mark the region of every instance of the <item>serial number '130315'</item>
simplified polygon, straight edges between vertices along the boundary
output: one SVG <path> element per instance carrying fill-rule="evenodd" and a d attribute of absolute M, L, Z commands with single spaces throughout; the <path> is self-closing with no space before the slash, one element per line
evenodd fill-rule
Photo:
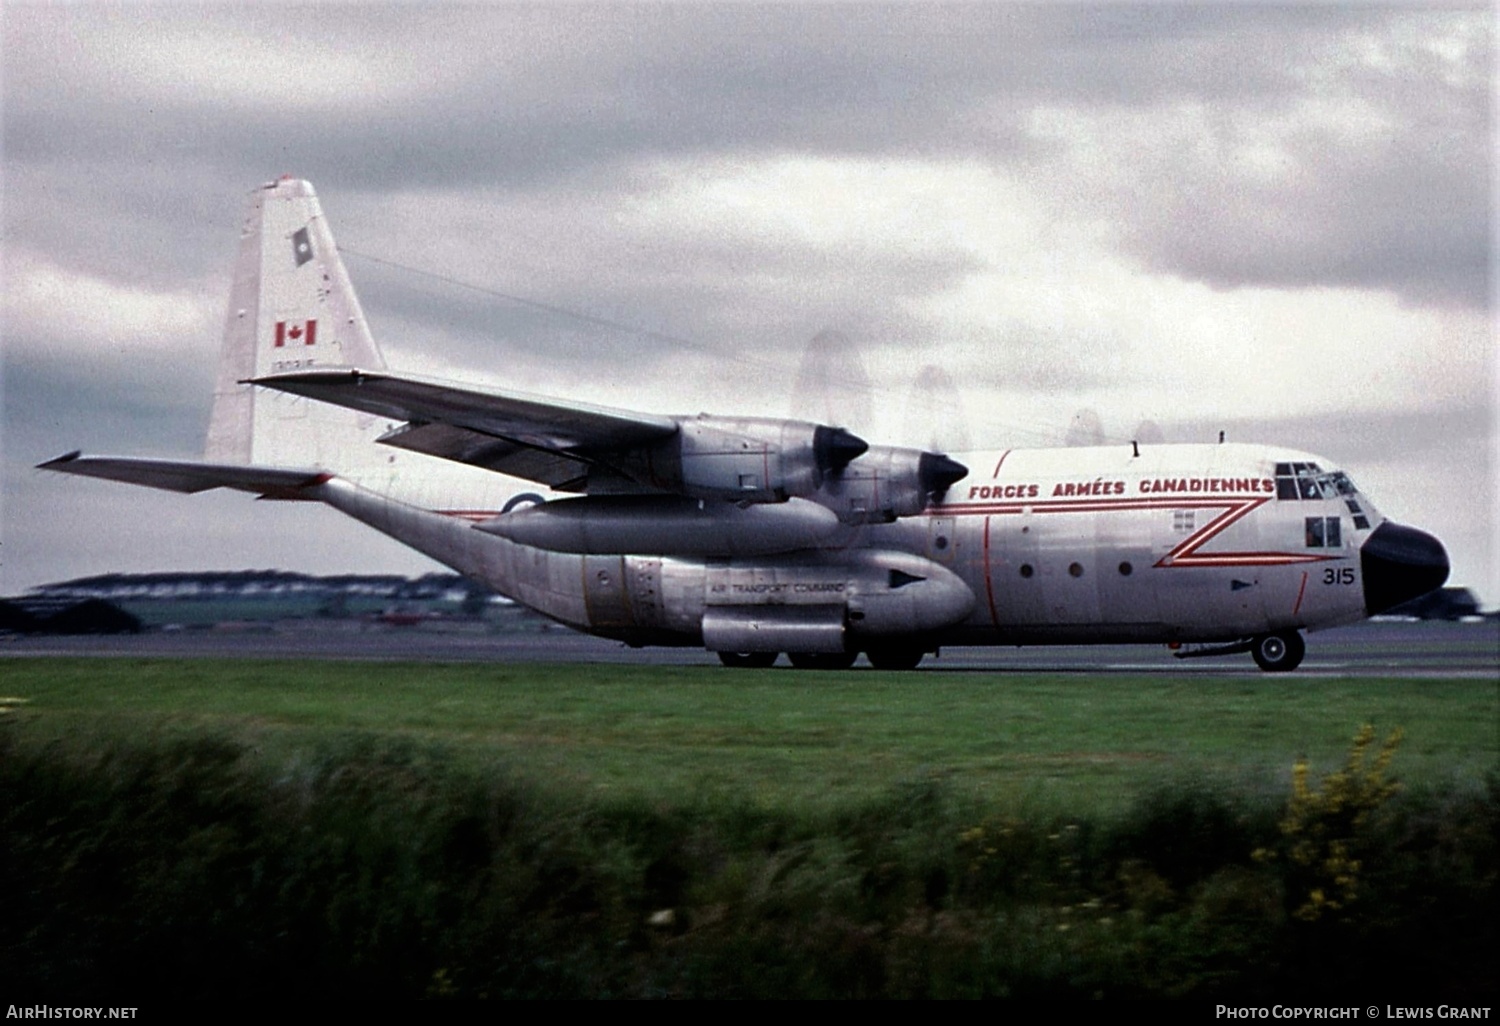
<path fill-rule="evenodd" d="M 1353 567 L 1345 567 L 1343 568 L 1325 568 L 1323 572 L 1323 584 L 1328 585 L 1353 585 L 1355 581 L 1355 572 Z"/>

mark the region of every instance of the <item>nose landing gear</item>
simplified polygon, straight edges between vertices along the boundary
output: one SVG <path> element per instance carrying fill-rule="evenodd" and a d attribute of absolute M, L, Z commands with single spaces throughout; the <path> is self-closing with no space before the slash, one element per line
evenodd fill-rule
<path fill-rule="evenodd" d="M 1288 672 L 1294 670 L 1301 662 L 1305 653 L 1305 643 L 1301 635 L 1294 629 L 1270 634 L 1258 636 L 1251 641 L 1251 653 L 1257 665 L 1265 672 Z"/>
<path fill-rule="evenodd" d="M 1305 654 L 1305 642 L 1298 631 L 1290 629 L 1272 633 L 1259 635 L 1230 644 L 1214 646 L 1176 649 L 1173 653 L 1176 658 L 1191 658 L 1240 654 L 1249 651 L 1257 665 L 1265 672 L 1288 672 L 1298 668 Z"/>

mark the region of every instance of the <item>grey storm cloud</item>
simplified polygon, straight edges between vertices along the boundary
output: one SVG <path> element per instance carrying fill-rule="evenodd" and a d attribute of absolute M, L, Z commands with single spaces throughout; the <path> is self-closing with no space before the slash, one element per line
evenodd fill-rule
<path fill-rule="evenodd" d="M 22 6 L 10 14 L 12 52 L 32 65 L 16 75 L 5 129 L 8 149 L 25 161 L 46 155 L 81 157 L 122 149 L 170 167 L 174 149 L 200 155 L 258 153 L 262 132 L 291 130 L 286 148 L 300 153 L 308 140 L 322 140 L 326 161 L 350 171 L 354 188 L 421 182 L 547 180 L 662 152 L 816 149 L 820 151 L 985 153 L 1024 139 L 1004 132 L 1008 114 L 1042 102 L 1144 106 L 1190 96 L 1264 95 L 1301 88 L 1303 64 L 1318 59 L 1331 31 L 1376 30 L 1401 13 L 1366 9 L 1144 5 L 510 5 L 445 16 L 410 6 L 393 9 L 279 6 L 241 11 L 133 5 L 128 17 L 110 9 Z M 365 93 L 325 94 L 297 105 L 292 122 L 254 93 L 131 89 L 132 52 L 151 48 L 153 26 L 181 26 L 191 20 L 198 35 L 295 30 L 306 41 L 353 52 L 404 53 L 420 70 L 410 83 L 373 82 Z M 79 74 L 68 55 L 80 53 L 79 38 L 114 57 L 112 73 Z M 252 60 L 229 71 L 248 76 L 288 73 L 288 68 L 258 69 Z M 290 71 L 315 79 L 322 71 L 313 59 Z M 372 132 L 389 141 L 382 153 L 366 142 Z"/>
<path fill-rule="evenodd" d="M 276 7 L 250 11 L 138 6 L 129 9 L 13 7 L 7 18 L 10 65 L 4 132 L 7 161 L 58 168 L 76 161 L 87 180 L 110 172 L 100 157 L 153 172 L 122 186 L 149 229 L 167 209 L 160 183 L 260 164 L 278 152 L 298 155 L 297 174 L 359 190 L 485 185 L 542 192 L 628 182 L 665 157 L 812 152 L 851 156 L 959 158 L 1025 166 L 1052 185 L 1055 200 L 1121 221 L 1124 244 L 1150 267 L 1223 287 L 1339 284 L 1390 289 L 1409 302 L 1483 304 L 1487 282 L 1492 32 L 1473 32 L 1466 50 L 1444 61 L 1420 44 L 1425 30 L 1485 18 L 1471 9 L 1261 5 L 627 5 L 508 6 L 474 9 Z M 152 25 L 180 26 L 196 19 L 203 34 L 270 32 L 294 24 L 310 43 L 391 56 L 393 48 L 432 73 L 349 93 L 323 93 L 288 111 L 254 92 L 131 87 L 132 54 L 153 46 Z M 1035 129 L 1034 111 L 1066 111 L 1110 122 L 1214 103 L 1214 117 L 1161 140 L 1156 151 L 1082 152 Z M 1299 126 L 1276 140 L 1296 189 L 1243 165 L 1238 152 L 1257 128 L 1325 100 L 1352 103 L 1382 126 L 1366 137 L 1340 138 L 1335 125 Z M 71 66 L 98 51 L 113 57 L 109 74 Z M 263 74 L 321 74 L 313 56 L 305 67 L 277 65 Z M 63 218 L 30 229 L 72 231 Z M 255 76 L 253 57 L 232 73 Z"/>
<path fill-rule="evenodd" d="M 1158 160 L 1163 188 L 1140 190 L 1137 183 L 1102 182 L 1099 195 L 1112 197 L 1128 246 L 1153 267 L 1225 287 L 1245 285 L 1294 286 L 1316 283 L 1391 290 L 1409 302 L 1485 306 L 1490 278 L 1491 217 L 1489 188 L 1494 160 L 1486 129 L 1491 117 L 1489 89 L 1478 87 L 1453 95 L 1382 105 L 1366 115 L 1391 118 L 1379 139 L 1342 140 L 1329 133 L 1300 129 L 1284 142 L 1285 175 L 1318 187 L 1287 190 L 1284 181 L 1267 181 L 1258 169 L 1233 163 L 1235 125 L 1219 126 L 1219 146 L 1195 149 L 1190 142 Z"/>
<path fill-rule="evenodd" d="M 543 191 L 642 174 L 639 164 L 672 155 L 798 152 L 1019 161 L 1061 184 L 1058 201 L 1084 204 L 1124 223 L 1124 243 L 1151 267 L 1221 286 L 1335 284 L 1391 289 L 1410 302 L 1484 303 L 1488 268 L 1488 143 L 1493 36 L 1480 32 L 1447 81 L 1433 54 L 1400 40 L 1449 12 L 1382 7 L 965 5 L 912 8 L 896 5 L 636 5 L 496 8 L 477 12 L 477 23 L 424 9 L 272 8 L 261 13 L 201 13 L 204 33 L 295 23 L 329 45 L 402 46 L 434 69 L 433 82 L 326 99 L 292 112 L 191 90 L 138 92 L 104 74 L 53 84 L 71 73 L 66 58 L 11 73 L 4 128 L 7 158 L 24 163 L 96 162 L 101 154 L 158 171 L 131 187 L 143 217 L 183 165 L 254 165 L 277 151 L 302 155 L 297 173 L 357 190 L 484 184 Z M 1036 135 L 1026 115 L 1037 108 L 1078 110 L 1105 119 L 1212 101 L 1234 113 L 1110 169 L 1089 165 L 1090 155 Z M 1387 123 L 1377 137 L 1349 140 L 1305 127 L 1280 141 L 1300 188 L 1263 180 L 1236 162 L 1236 135 L 1328 97 L 1355 101 Z M 24 6 L 7 21 L 39 22 L 20 35 L 19 57 L 42 63 L 56 34 L 98 35 L 128 73 L 130 48 L 150 46 L 149 30 L 131 35 L 115 11 L 81 8 L 45 12 Z M 1355 61 L 1330 40 L 1356 47 L 1396 39 L 1386 63 Z M 183 9 L 140 7 L 139 20 L 178 22 Z"/>

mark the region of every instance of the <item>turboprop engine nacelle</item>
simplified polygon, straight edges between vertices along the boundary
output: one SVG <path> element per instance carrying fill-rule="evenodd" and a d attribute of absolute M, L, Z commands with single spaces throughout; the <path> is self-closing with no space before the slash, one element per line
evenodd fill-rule
<path fill-rule="evenodd" d="M 825 480 L 868 449 L 867 443 L 846 430 L 808 422 L 762 418 L 724 418 L 703 415 L 680 420 L 678 433 L 637 453 L 626 454 L 621 463 L 633 479 L 654 487 L 699 498 L 745 503 L 772 503 L 815 493 Z"/>
<path fill-rule="evenodd" d="M 793 498 L 784 503 L 742 505 L 717 500 L 684 498 L 676 496 L 607 495 L 557 500 L 510 512 L 476 525 L 477 529 L 521 544 L 552 551 L 588 554 L 645 554 L 665 556 L 723 557 L 776 554 L 814 547 L 840 527 L 838 518 L 831 510 L 814 502 Z"/>
<path fill-rule="evenodd" d="M 898 447 L 878 446 L 853 461 L 838 475 L 827 480 L 817 499 L 832 508 L 843 522 L 851 524 L 891 522 L 898 518 L 921 513 L 933 498 L 940 495 L 969 472 L 965 466 L 942 454 Z"/>

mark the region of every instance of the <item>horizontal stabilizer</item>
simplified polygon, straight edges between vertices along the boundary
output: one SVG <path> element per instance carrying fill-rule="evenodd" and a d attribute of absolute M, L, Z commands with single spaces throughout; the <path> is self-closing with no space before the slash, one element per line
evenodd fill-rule
<path fill-rule="evenodd" d="M 40 469 L 100 478 L 185 493 L 194 493 L 221 487 L 248 492 L 266 498 L 288 500 L 311 499 L 301 490 L 326 482 L 331 475 L 318 470 L 116 457 L 84 456 L 75 451 L 38 465 Z"/>

